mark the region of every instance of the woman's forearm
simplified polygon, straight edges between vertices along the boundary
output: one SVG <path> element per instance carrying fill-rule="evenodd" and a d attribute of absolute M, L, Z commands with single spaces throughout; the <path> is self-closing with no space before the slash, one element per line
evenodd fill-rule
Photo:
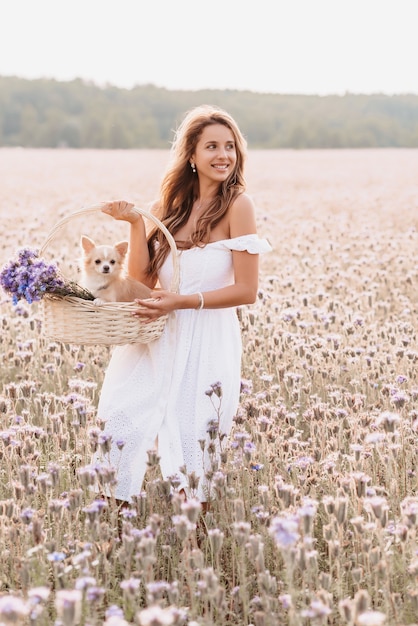
<path fill-rule="evenodd" d="M 203 301 L 203 308 L 212 309 L 234 307 L 247 304 L 253 304 L 257 297 L 258 285 L 254 284 L 250 285 L 246 284 L 235 284 L 223 288 L 202 293 Z M 179 295 L 177 308 L 181 309 L 194 308 L 199 308 L 201 303 L 200 296 L 196 293 L 188 295 Z"/>
<path fill-rule="evenodd" d="M 133 278 L 152 287 L 154 286 L 154 281 L 150 281 L 147 271 L 150 262 L 145 224 L 142 216 L 140 216 L 135 222 L 131 223 L 130 230 L 129 255 L 128 260 L 128 274 Z"/>

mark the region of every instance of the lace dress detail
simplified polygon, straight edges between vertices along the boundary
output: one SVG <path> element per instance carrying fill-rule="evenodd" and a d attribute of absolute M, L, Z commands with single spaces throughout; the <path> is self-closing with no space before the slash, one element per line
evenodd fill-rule
<path fill-rule="evenodd" d="M 133 344 L 115 347 L 103 383 L 98 409 L 99 418 L 106 421 L 105 434 L 112 436 L 112 448 L 110 454 L 103 457 L 98 453 L 95 460 L 101 463 L 109 463 L 117 468 L 117 484 L 114 491 L 115 498 L 128 501 L 141 490 L 148 458 L 147 451 L 156 448 L 157 442 L 161 469 L 164 479 L 177 474 L 182 481 L 181 487 L 187 490 L 185 478 L 178 469 L 185 465 L 188 473 L 195 472 L 200 478 L 198 496 L 202 502 L 206 499 L 204 476 L 207 465 L 198 440 L 208 440 L 207 428 L 210 421 L 219 418 L 219 428 L 222 433 L 229 433 L 238 406 L 241 380 L 241 335 L 235 307 L 221 309 L 179 310 L 171 314 L 160 338 L 148 344 Z M 232 250 L 245 251 L 256 254 L 272 250 L 268 242 L 255 235 L 246 235 L 180 251 L 180 294 L 189 294 L 214 290 L 233 284 Z M 161 269 L 159 279 L 162 289 L 170 289 L 173 268 L 170 255 Z M 218 407 L 215 394 L 211 397 L 205 392 L 219 382 L 222 388 L 222 400 Z"/>

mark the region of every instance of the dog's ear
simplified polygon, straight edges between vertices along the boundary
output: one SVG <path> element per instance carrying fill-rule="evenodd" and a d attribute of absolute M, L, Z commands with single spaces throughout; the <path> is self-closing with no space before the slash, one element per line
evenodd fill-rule
<path fill-rule="evenodd" d="M 114 246 L 118 253 L 123 257 L 125 256 L 128 250 L 129 242 L 127 241 L 123 241 L 116 243 L 115 246 Z"/>
<path fill-rule="evenodd" d="M 90 238 L 84 235 L 82 235 L 80 241 L 81 246 L 85 253 L 89 253 L 90 251 L 96 247 L 96 245 L 94 241 Z"/>

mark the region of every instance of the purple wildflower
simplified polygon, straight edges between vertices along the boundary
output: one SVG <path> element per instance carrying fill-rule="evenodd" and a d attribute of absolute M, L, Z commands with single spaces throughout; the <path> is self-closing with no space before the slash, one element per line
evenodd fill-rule
<path fill-rule="evenodd" d="M 217 438 L 219 430 L 219 422 L 217 419 L 213 419 L 209 421 L 206 432 L 208 433 L 211 440 L 215 440 Z"/>
<path fill-rule="evenodd" d="M 325 618 L 327 616 L 332 612 L 328 605 L 324 604 L 320 599 L 316 599 L 311 602 L 309 607 L 301 612 L 301 616 L 311 619 Z"/>
<path fill-rule="evenodd" d="M 279 598 L 278 598 L 283 608 L 283 609 L 287 610 L 291 608 L 292 606 L 292 598 L 290 594 L 282 594 L 284 595 L 280 595 Z"/>
<path fill-rule="evenodd" d="M 300 537 L 300 534 L 298 529 L 299 521 L 296 517 L 277 517 L 272 520 L 270 528 L 270 532 L 279 548 L 286 549 L 290 548 L 297 542 Z"/>
<path fill-rule="evenodd" d="M 255 444 L 249 441 L 246 441 L 244 444 L 244 450 L 251 454 L 252 453 L 257 450 Z"/>
<path fill-rule="evenodd" d="M 106 611 L 105 616 L 108 619 L 112 617 L 116 617 L 123 618 L 123 610 L 119 607 L 115 605 L 111 605 Z"/>
<path fill-rule="evenodd" d="M 92 294 L 72 281 L 66 281 L 62 276 L 57 266 L 53 263 L 49 264 L 42 258 L 38 256 L 38 252 L 29 248 L 23 248 L 18 251 L 16 257 L 8 262 L 3 268 L 0 274 L 0 284 L 6 293 L 12 296 L 13 304 L 17 304 L 19 300 L 26 300 L 29 304 L 41 300 L 46 293 L 54 293 L 60 295 L 73 295 L 89 300 L 94 300 Z"/>
<path fill-rule="evenodd" d="M 27 508 L 23 510 L 20 516 L 20 517 L 24 524 L 29 525 L 33 517 L 34 513 L 34 510 L 30 508 Z"/>
<path fill-rule="evenodd" d="M 409 401 L 409 397 L 405 392 L 398 390 L 391 396 L 391 402 L 397 407 L 402 407 Z"/>
<path fill-rule="evenodd" d="M 73 589 L 75 590 L 61 589 L 56 592 L 55 606 L 58 616 L 64 624 L 74 624 L 79 623 L 81 616 L 81 612 L 82 594 L 81 590 Z"/>
<path fill-rule="evenodd" d="M 52 292 L 64 286 L 63 280 L 59 277 L 57 267 L 53 264 L 47 265 L 44 260 L 39 258 L 37 251 L 26 248 L 18 251 L 17 257 L 4 266 L 0 275 L 1 287 L 12 296 L 15 305 L 19 300 L 24 299 L 29 303 L 39 300 L 47 290 Z"/>
<path fill-rule="evenodd" d="M 75 584 L 75 588 L 83 591 L 90 587 L 94 587 L 96 584 L 96 579 L 93 577 L 89 576 L 85 576 L 76 580 Z"/>
<path fill-rule="evenodd" d="M 86 593 L 86 598 L 89 603 L 93 603 L 98 602 L 103 598 L 106 592 L 106 591 L 103 587 L 93 586 L 92 587 L 88 587 Z"/>
<path fill-rule="evenodd" d="M 251 380 L 245 379 L 241 379 L 241 384 L 240 389 L 241 393 L 245 394 L 249 394 L 251 393 L 253 388 L 253 384 Z"/>
<path fill-rule="evenodd" d="M 90 524 L 94 524 L 98 520 L 102 510 L 107 507 L 106 502 L 101 500 L 94 500 L 94 501 L 82 509 L 84 513 L 86 513 L 87 518 Z"/>
<path fill-rule="evenodd" d="M 214 394 L 220 398 L 221 398 L 222 394 L 222 386 L 221 382 L 218 381 L 210 385 L 210 388 L 205 391 L 205 394 L 210 397 Z"/>
<path fill-rule="evenodd" d="M 62 552 L 52 552 L 47 555 L 47 558 L 49 561 L 54 563 L 63 561 L 66 557 L 66 554 Z"/>
<path fill-rule="evenodd" d="M 2 624 L 11 624 L 20 622 L 26 618 L 29 613 L 29 609 L 24 600 L 17 596 L 13 595 L 5 595 L 0 598 L 0 619 Z"/>
<path fill-rule="evenodd" d="M 134 595 L 138 590 L 141 582 L 140 579 L 133 577 L 130 578 L 122 581 L 120 584 L 121 589 L 127 593 L 130 594 Z"/>
<path fill-rule="evenodd" d="M 103 433 L 99 435 L 98 442 L 100 448 L 103 454 L 109 453 L 111 449 L 112 440 L 112 436 Z"/>

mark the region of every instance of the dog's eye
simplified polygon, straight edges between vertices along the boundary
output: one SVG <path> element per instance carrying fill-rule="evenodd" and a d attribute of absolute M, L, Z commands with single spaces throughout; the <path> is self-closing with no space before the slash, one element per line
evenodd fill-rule
<path fill-rule="evenodd" d="M 114 265 L 116 262 L 113 258 L 110 262 L 110 264 Z"/>
<path fill-rule="evenodd" d="M 99 265 L 101 263 L 100 259 L 96 259 L 95 262 L 96 265 Z"/>

